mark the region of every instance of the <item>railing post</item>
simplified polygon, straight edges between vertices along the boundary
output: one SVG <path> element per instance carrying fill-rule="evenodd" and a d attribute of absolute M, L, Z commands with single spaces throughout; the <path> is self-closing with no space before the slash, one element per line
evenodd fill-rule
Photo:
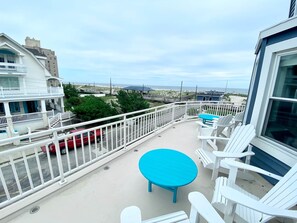
<path fill-rule="evenodd" d="M 58 165 L 59 173 L 61 177 L 60 182 L 60 184 L 63 184 L 67 182 L 64 177 L 64 173 L 63 168 L 62 159 L 61 155 L 60 148 L 59 144 L 57 131 L 55 131 L 53 132 L 54 142 L 56 153 L 57 161 Z"/>
<path fill-rule="evenodd" d="M 157 109 L 155 108 L 154 116 L 155 122 L 154 123 L 155 127 L 154 131 L 158 130 L 157 129 Z"/>
<path fill-rule="evenodd" d="M 124 115 L 124 149 L 126 149 L 127 139 L 127 131 L 126 130 L 127 126 L 126 115 Z"/>
<path fill-rule="evenodd" d="M 174 123 L 175 117 L 175 102 L 172 106 L 172 123 Z"/>
<path fill-rule="evenodd" d="M 27 134 L 29 135 L 29 139 L 28 137 L 30 144 L 32 142 L 31 133 L 31 129 L 32 128 L 28 127 L 27 126 L 28 132 Z"/>
<path fill-rule="evenodd" d="M 52 119 L 48 118 L 48 127 L 51 128 L 51 120 Z"/>
<path fill-rule="evenodd" d="M 185 112 L 184 119 L 187 119 L 188 115 L 187 113 L 188 111 L 188 102 L 186 102 L 185 108 Z"/>
<path fill-rule="evenodd" d="M 218 108 L 220 104 L 220 100 L 217 104 L 216 111 L 215 115 L 218 115 Z"/>
<path fill-rule="evenodd" d="M 59 118 L 60 126 L 62 127 L 63 126 L 62 122 L 63 120 L 62 113 L 59 113 Z"/>

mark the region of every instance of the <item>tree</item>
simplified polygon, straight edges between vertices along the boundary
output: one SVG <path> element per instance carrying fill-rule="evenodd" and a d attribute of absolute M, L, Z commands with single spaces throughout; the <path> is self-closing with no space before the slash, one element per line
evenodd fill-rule
<path fill-rule="evenodd" d="M 81 103 L 73 108 L 73 113 L 75 113 L 78 118 L 84 121 L 87 121 L 106 117 L 110 116 L 117 115 L 117 112 L 115 108 L 114 108 L 109 104 L 105 102 L 101 99 L 92 95 L 91 96 L 87 96 L 83 98 L 81 98 Z"/>
<path fill-rule="evenodd" d="M 79 92 L 75 87 L 75 86 L 70 84 L 71 83 L 65 84 L 67 85 L 63 84 L 63 87 L 66 100 L 67 99 L 74 97 L 79 97 Z"/>
<path fill-rule="evenodd" d="M 81 98 L 79 96 L 79 91 L 74 87 L 76 86 L 70 84 L 70 83 L 68 84 L 63 84 L 63 86 L 65 97 L 65 110 L 70 110 L 70 112 L 73 108 L 75 106 L 79 105 L 81 101 Z"/>
<path fill-rule="evenodd" d="M 143 98 L 141 94 L 136 92 L 127 92 L 123 90 L 118 91 L 117 100 L 118 105 L 123 113 L 126 113 L 144 109 L 149 108 L 149 103 L 144 99 Z"/>

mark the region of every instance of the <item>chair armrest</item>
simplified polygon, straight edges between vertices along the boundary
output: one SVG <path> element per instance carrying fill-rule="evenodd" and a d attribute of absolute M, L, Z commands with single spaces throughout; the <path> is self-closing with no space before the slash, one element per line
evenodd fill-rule
<path fill-rule="evenodd" d="M 252 152 L 235 153 L 232 153 L 220 151 L 213 151 L 213 153 L 216 157 L 223 158 L 242 158 L 242 157 L 254 155 L 254 153 Z"/>
<path fill-rule="evenodd" d="M 124 223 L 141 223 L 141 212 L 139 208 L 135 206 L 129 206 L 122 210 L 120 217 L 121 221 L 119 222 Z"/>
<path fill-rule="evenodd" d="M 224 223 L 223 219 L 220 216 L 209 202 L 202 193 L 198 192 L 191 192 L 190 194 L 189 192 L 188 198 L 191 204 L 190 222 L 197 222 L 197 220 L 199 217 L 198 215 L 200 214 L 207 222 L 212 223 Z"/>
<path fill-rule="evenodd" d="M 258 201 L 253 199 L 230 187 L 224 186 L 223 186 L 220 191 L 222 195 L 223 196 L 229 200 L 230 200 L 236 203 L 265 214 L 269 215 L 274 216 L 284 217 L 297 219 L 297 211 L 296 211 L 281 209 L 266 205 Z"/>
<path fill-rule="evenodd" d="M 219 137 L 211 136 L 198 136 L 199 139 L 204 140 L 218 139 L 221 140 L 229 140 L 230 138 Z"/>
<path fill-rule="evenodd" d="M 199 126 L 209 128 L 214 128 L 212 126 L 204 124 L 203 122 L 199 121 L 196 122 Z"/>
<path fill-rule="evenodd" d="M 233 167 L 240 169 L 242 169 L 251 171 L 259 173 L 273 178 L 277 180 L 283 179 L 282 178 L 282 176 L 277 175 L 262 169 L 251 165 L 247 164 L 232 160 L 224 160 L 220 161 L 222 162 L 228 166 Z M 217 152 L 216 150 L 215 152 Z"/>

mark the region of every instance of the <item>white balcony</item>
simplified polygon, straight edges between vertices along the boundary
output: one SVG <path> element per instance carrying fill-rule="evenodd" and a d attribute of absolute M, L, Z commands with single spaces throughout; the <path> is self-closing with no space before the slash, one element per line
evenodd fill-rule
<path fill-rule="evenodd" d="M 21 75 L 25 75 L 27 71 L 27 69 L 25 65 L 24 64 L 12 63 L 4 63 L 0 62 L 0 75 L 1 73 L 4 74 L 12 74 L 10 73 Z"/>
<path fill-rule="evenodd" d="M 126 114 L 86 123 L 82 123 L 84 126 L 89 125 L 94 126 L 79 133 L 58 135 L 55 130 L 49 130 L 42 133 L 35 133 L 31 135 L 33 139 L 45 134 L 54 136 L 45 140 L 26 145 L 26 135 L 17 138 L 23 140 L 24 146 L 0 152 L 1 172 L 0 176 L 1 180 L 0 194 L 2 211 L 0 213 L 0 220 L 17 223 L 26 222 L 78 222 L 119 223 L 121 209 L 131 205 L 135 205 L 141 208 L 145 219 L 184 209 L 189 214 L 190 206 L 186 196 L 192 191 L 200 191 L 210 200 L 213 194 L 214 182 L 210 180 L 211 171 L 203 168 L 194 152 L 200 146 L 200 142 L 197 138 L 197 129 L 196 118 L 200 108 L 206 104 L 199 103 L 184 103 L 167 105 L 162 107 L 149 109 L 135 117 L 135 113 L 130 115 Z M 177 203 L 172 203 L 172 192 L 153 186 L 153 193 L 148 193 L 147 188 L 147 181 L 141 174 L 138 168 L 139 159 L 146 152 L 157 148 L 169 148 L 181 151 L 193 159 L 199 168 L 198 175 L 194 182 L 178 189 Z M 90 133 L 99 129 L 105 136 L 98 142 L 89 143 L 81 147 L 68 152 L 64 156 L 56 155 L 50 156 L 40 152 L 40 146 L 53 142 L 59 143 L 59 141 L 78 135 L 82 136 L 87 134 L 90 140 Z M 254 183 L 241 181 L 241 185 L 259 196 L 266 193 L 272 186 L 257 175 Z M 209 106 L 208 111 L 220 111 L 219 104 L 213 104 L 214 108 Z M 34 214 L 29 214 L 33 207 L 41 208 Z M 77 124 L 69 127 L 81 128 L 82 124 Z M 66 130 L 67 126 L 59 129 L 59 131 Z M 219 147 L 224 145 L 219 141 Z M 11 171 L 11 180 L 8 176 Z M 7 216 L 10 211 L 13 215 Z M 229 112 L 225 107 L 224 112 Z M 98 126 L 94 127 L 96 121 Z"/>
<path fill-rule="evenodd" d="M 42 88 L 38 87 L 34 88 L 8 88 L 0 87 L 0 98 L 9 100 L 10 99 L 15 99 L 13 98 L 21 99 L 41 97 L 43 98 L 60 97 L 64 96 L 64 94 L 63 87 L 52 87 Z"/>

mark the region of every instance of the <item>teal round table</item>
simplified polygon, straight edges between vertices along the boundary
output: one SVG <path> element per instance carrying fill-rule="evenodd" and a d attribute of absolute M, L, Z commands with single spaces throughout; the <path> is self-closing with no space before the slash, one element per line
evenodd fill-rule
<path fill-rule="evenodd" d="M 202 113 L 198 115 L 199 116 L 197 117 L 202 119 L 204 124 L 207 124 L 205 123 L 210 122 L 214 120 L 214 119 L 218 119 L 219 117 L 220 116 L 204 113 Z"/>
<path fill-rule="evenodd" d="M 192 159 L 183 153 L 172 149 L 160 148 L 148 152 L 143 155 L 139 161 L 139 169 L 142 174 L 148 181 L 148 191 L 151 192 L 152 190 L 152 184 L 154 184 L 165 189 L 169 190 L 173 192 L 173 202 L 176 203 L 177 195 L 177 191 L 178 187 L 184 186 L 192 182 L 196 177 L 198 172 L 198 168 Z"/>

